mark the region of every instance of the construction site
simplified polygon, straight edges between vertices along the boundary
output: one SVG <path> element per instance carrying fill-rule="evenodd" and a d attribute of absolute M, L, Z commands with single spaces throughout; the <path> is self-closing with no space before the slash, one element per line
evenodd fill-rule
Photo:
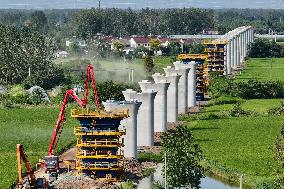
<path fill-rule="evenodd" d="M 129 88 L 122 92 L 126 101 L 118 101 L 111 99 L 101 104 L 97 88 L 96 79 L 94 73 L 94 67 L 90 64 L 85 68 L 84 91 L 77 95 L 74 89 L 68 89 L 65 94 L 55 126 L 50 140 L 46 155 L 35 165 L 31 165 L 25 151 L 25 144 L 17 144 L 18 178 L 17 188 L 114 188 L 119 187 L 121 182 L 133 180 L 138 183 L 143 176 L 142 172 L 149 168 L 156 168 L 158 164 L 151 162 L 137 162 L 138 151 L 150 151 L 160 147 L 155 144 L 161 133 L 167 132 L 170 125 L 176 126 L 178 121 L 178 115 L 187 114 L 199 104 L 206 100 L 208 87 L 210 83 L 209 73 L 214 72 L 232 78 L 241 68 L 247 54 L 248 46 L 254 39 L 253 27 L 249 26 L 244 26 L 235 29 L 217 39 L 203 41 L 204 48 L 204 54 L 179 54 L 172 66 L 164 67 L 164 74 L 156 73 L 152 75 L 153 81 L 143 80 L 139 83 L 141 93 Z M 75 146 L 61 154 L 56 154 L 56 149 L 60 140 L 60 136 L 64 134 L 63 128 L 67 117 L 71 114 L 71 118 L 77 121 L 77 125 L 72 125 L 74 132 Z M 70 101 L 75 101 L 77 107 L 69 112 L 65 109 Z M 90 104 L 90 93 L 93 93 L 95 104 Z M 22 164 L 26 168 L 22 171 Z"/>

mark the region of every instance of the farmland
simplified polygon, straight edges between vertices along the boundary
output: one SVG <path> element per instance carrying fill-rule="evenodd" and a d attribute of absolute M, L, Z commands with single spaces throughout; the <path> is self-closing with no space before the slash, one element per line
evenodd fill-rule
<path fill-rule="evenodd" d="M 249 59 L 247 63 L 247 66 L 244 71 L 242 71 L 240 75 L 237 76 L 237 80 L 243 81 L 252 80 L 250 79 L 267 80 L 278 80 L 283 81 L 284 79 L 284 71 L 280 71 L 284 69 L 284 58 L 272 58 L 274 59 L 266 58 L 256 58 L 254 59 Z"/>
<path fill-rule="evenodd" d="M 59 106 L 44 106 L 40 107 L 27 107 L 7 109 L 0 109 L 0 125 L 1 129 L 0 136 L 1 140 L 0 153 L 0 163 L 1 167 L 0 172 L 0 188 L 7 188 L 17 180 L 17 171 L 16 148 L 16 144 L 19 143 L 24 144 L 25 149 L 30 160 L 33 166 L 41 158 L 47 155 L 47 150 L 53 129 L 54 129 L 59 110 Z M 67 112 L 67 122 L 64 128 L 62 136 L 58 148 L 59 150 L 67 146 L 74 141 L 73 131 L 72 127 L 77 123 L 69 116 L 70 108 Z"/>
<path fill-rule="evenodd" d="M 246 100 L 227 97 L 220 97 L 220 99 L 214 99 L 209 102 L 209 105 L 204 108 L 198 116 L 190 116 L 185 119 L 188 126 L 192 131 L 197 141 L 204 153 L 205 159 L 202 163 L 203 167 L 215 175 L 227 180 L 238 183 L 240 174 L 244 174 L 244 182 L 246 186 L 253 187 L 258 187 L 263 183 L 271 183 L 277 176 L 276 172 L 280 165 L 274 159 L 275 153 L 274 148 L 276 137 L 280 134 L 280 130 L 283 123 L 283 117 L 269 115 L 268 110 L 279 106 L 284 99 L 254 99 Z M 264 81 L 277 80 L 283 81 L 284 76 L 282 71 L 284 68 L 283 59 L 279 58 L 274 58 L 271 65 L 271 59 L 249 59 L 247 66 L 241 74 L 236 76 L 236 81 L 247 81 L 253 79 Z M 231 115 L 232 110 L 236 105 L 236 101 L 240 102 L 240 108 L 246 112 L 251 112 L 247 115 L 236 117 Z"/>

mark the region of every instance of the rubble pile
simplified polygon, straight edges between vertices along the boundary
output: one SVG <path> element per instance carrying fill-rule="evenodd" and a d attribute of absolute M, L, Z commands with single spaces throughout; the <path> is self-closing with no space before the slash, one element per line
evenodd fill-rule
<path fill-rule="evenodd" d="M 136 159 L 132 158 L 128 158 L 126 159 L 125 160 L 125 175 L 126 179 L 132 180 L 136 182 L 137 180 L 137 182 L 141 179 L 143 178 L 143 172 L 147 169 L 151 168 L 155 168 L 156 170 L 157 165 L 155 163 L 151 162 L 138 162 Z"/>
<path fill-rule="evenodd" d="M 92 178 L 81 176 L 74 176 L 69 174 L 67 174 L 61 175 L 55 183 L 54 186 L 55 189 L 114 189 L 118 187 L 113 183 L 100 181 L 92 179 Z"/>

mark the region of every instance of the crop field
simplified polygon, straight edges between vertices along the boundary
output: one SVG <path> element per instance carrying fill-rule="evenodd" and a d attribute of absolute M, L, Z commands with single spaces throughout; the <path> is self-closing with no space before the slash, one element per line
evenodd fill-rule
<path fill-rule="evenodd" d="M 280 132 L 281 123 L 283 123 L 283 117 L 268 117 L 261 116 L 257 117 L 228 118 L 209 120 L 201 120 L 197 122 L 193 122 L 189 124 L 197 141 L 200 145 L 206 159 L 206 166 L 217 175 L 220 174 L 227 179 L 233 176 L 237 182 L 239 174 L 244 174 L 245 176 L 244 180 L 247 185 L 253 186 L 257 185 L 257 182 L 272 179 L 275 177 L 275 171 L 278 167 L 278 165 L 273 158 L 273 149 L 276 137 Z"/>
<path fill-rule="evenodd" d="M 275 58 L 269 59 L 271 58 L 255 58 L 253 59 L 249 59 L 247 65 L 247 66 L 244 71 L 242 71 L 240 75 L 237 76 L 237 80 L 244 81 L 253 79 L 264 80 L 277 80 L 284 81 L 284 72 L 282 71 L 284 68 L 284 58 Z"/>
<path fill-rule="evenodd" d="M 52 132 L 53 132 L 59 111 L 59 106 L 46 106 L 44 107 L 30 107 L 6 109 L 0 109 L 0 126 L 1 130 L 0 135 L 1 140 L 0 151 L 0 188 L 7 188 L 17 180 L 17 169 L 16 148 L 16 144 L 20 143 L 23 144 L 33 167 L 37 161 L 47 155 L 47 151 Z M 68 109 L 66 114 L 68 117 L 62 133 L 58 150 L 62 149 L 70 144 L 74 139 L 72 126 L 74 126 L 77 122 L 70 117 L 70 109 Z"/>
<path fill-rule="evenodd" d="M 283 122 L 283 116 L 271 116 L 266 112 L 271 108 L 278 106 L 284 99 L 254 99 L 250 100 L 242 101 L 241 108 L 247 111 L 253 111 L 259 114 L 255 116 L 233 117 L 227 116 L 216 118 L 211 115 L 222 115 L 222 113 L 228 113 L 233 108 L 233 104 L 210 105 L 204 108 L 201 112 L 201 120 L 191 120 L 187 122 L 188 126 L 192 129 L 195 138 L 200 145 L 206 159 L 207 160 L 203 162 L 205 167 L 209 168 L 213 173 L 227 179 L 238 181 L 238 175 L 243 174 L 245 175 L 245 183 L 250 186 L 256 186 L 259 182 L 270 181 L 274 179 L 276 170 L 279 165 L 273 158 L 274 154 L 274 145 L 277 137 L 280 133 L 281 125 Z"/>

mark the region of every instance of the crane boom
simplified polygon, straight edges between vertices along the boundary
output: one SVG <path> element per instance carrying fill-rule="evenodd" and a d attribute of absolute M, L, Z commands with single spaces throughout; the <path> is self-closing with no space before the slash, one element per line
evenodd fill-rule
<path fill-rule="evenodd" d="M 22 159 L 25 165 L 27 172 L 29 176 L 30 182 L 30 186 L 33 187 L 36 185 L 36 179 L 34 175 L 34 171 L 33 171 L 30 163 L 25 152 L 22 144 L 17 144 L 17 153 L 18 171 L 18 178 L 19 176 L 18 188 L 22 188 L 23 186 L 22 168 L 21 167 L 21 159 Z"/>
<path fill-rule="evenodd" d="M 74 90 L 70 89 L 66 91 L 62 105 L 60 111 L 57 121 L 56 126 L 53 133 L 52 138 L 49 145 L 48 152 L 48 156 L 45 156 L 44 165 L 45 172 L 48 172 L 56 177 L 57 177 L 59 170 L 59 157 L 53 154 L 58 144 L 62 130 L 63 129 L 62 124 L 65 120 L 65 112 L 66 106 L 68 102 L 68 98 L 70 97 L 76 101 L 81 107 L 85 108 L 88 102 L 89 88 L 89 83 L 90 81 L 93 89 L 96 106 L 99 112 L 100 110 L 101 112 L 101 106 L 99 101 L 96 82 L 94 73 L 94 69 L 92 65 L 90 64 L 89 64 L 86 69 L 86 75 L 84 81 L 84 85 L 85 95 L 83 100 L 82 100 L 75 94 Z"/>
<path fill-rule="evenodd" d="M 75 100 L 81 107 L 85 107 L 86 105 L 85 101 L 82 101 L 75 93 L 72 89 L 70 89 L 66 91 L 62 105 L 60 111 L 57 121 L 56 126 L 53 133 L 52 138 L 49 145 L 48 153 L 49 155 L 53 155 L 54 154 L 54 150 L 57 146 L 62 129 L 61 125 L 65 120 L 65 113 L 66 105 L 68 102 L 68 98 L 70 97 Z"/>
<path fill-rule="evenodd" d="M 100 104 L 98 95 L 96 81 L 94 73 L 94 69 L 92 64 L 88 64 L 87 68 L 86 69 L 86 78 L 84 80 L 85 96 L 84 102 L 87 104 L 88 102 L 88 95 L 89 83 L 91 80 L 91 84 L 93 89 L 94 95 L 96 106 L 99 112 L 100 110 L 101 112 L 101 104 Z"/>

